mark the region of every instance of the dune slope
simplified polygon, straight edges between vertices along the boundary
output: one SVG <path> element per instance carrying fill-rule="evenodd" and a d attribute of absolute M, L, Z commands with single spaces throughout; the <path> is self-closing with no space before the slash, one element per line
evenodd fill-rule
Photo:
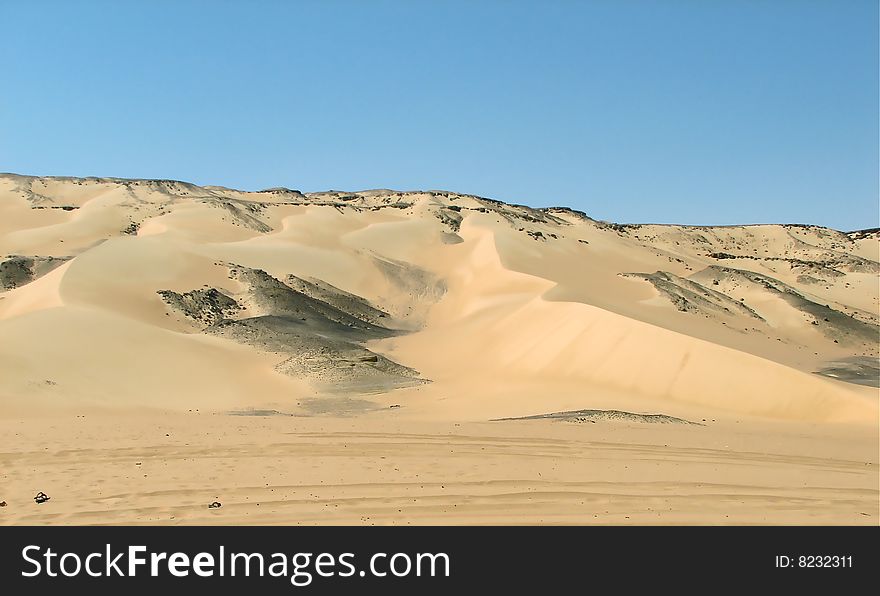
<path fill-rule="evenodd" d="M 385 407 L 388 391 L 415 415 L 480 420 L 600 407 L 699 416 L 706 412 L 800 420 L 874 423 L 877 415 L 876 375 L 880 242 L 876 231 L 846 233 L 810 226 L 763 225 L 715 228 L 608 224 L 567 209 L 534 209 L 448 192 L 301 193 L 287 189 L 248 192 L 169 181 L 55 178 L 0 176 L 0 394 L 11 407 L 75 407 L 79 405 L 221 407 L 228 404 L 296 411 L 346 409 L 354 398 L 366 409 Z"/>

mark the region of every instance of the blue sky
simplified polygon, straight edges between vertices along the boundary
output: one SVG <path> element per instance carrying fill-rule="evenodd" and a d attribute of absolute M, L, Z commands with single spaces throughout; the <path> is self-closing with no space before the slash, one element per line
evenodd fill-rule
<path fill-rule="evenodd" d="M 35 2 L 0 0 L 0 170 L 27 174 L 169 178 L 248 189 L 285 186 L 306 191 L 368 188 L 447 189 L 537 206 L 566 205 L 612 221 L 705 224 L 797 222 L 852 229 L 878 226 L 878 7 L 875 1 L 841 0 L 516 2 L 512 1 L 106 2 Z"/>

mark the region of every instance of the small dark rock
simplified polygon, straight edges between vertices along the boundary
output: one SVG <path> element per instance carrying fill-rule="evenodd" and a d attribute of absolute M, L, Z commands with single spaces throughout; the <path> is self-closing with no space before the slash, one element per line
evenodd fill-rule
<path fill-rule="evenodd" d="M 219 508 L 223 505 L 220 503 L 221 502 L 215 501 L 208 505 L 208 508 Z"/>
<path fill-rule="evenodd" d="M 34 499 L 37 504 L 41 504 L 51 499 L 50 498 L 50 497 L 43 492 L 38 492 Z"/>

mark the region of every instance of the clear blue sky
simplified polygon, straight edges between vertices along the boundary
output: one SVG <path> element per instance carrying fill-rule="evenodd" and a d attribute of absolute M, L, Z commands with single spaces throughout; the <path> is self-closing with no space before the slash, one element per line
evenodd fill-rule
<path fill-rule="evenodd" d="M 514 2 L 510 1 L 110 2 L 0 1 L 0 170 L 27 174 L 169 178 L 248 189 L 283 186 L 305 190 L 387 188 L 456 190 L 535 206 L 566 205 L 612 221 L 711 224 L 800 221 L 850 229 L 878 226 L 878 6 L 876 0 Z"/>

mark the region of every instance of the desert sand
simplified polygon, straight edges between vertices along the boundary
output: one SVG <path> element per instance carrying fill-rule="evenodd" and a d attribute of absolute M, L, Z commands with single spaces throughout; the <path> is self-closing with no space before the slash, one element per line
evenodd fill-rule
<path fill-rule="evenodd" d="M 876 230 L 846 232 L 804 225 L 683 226 L 611 224 L 565 208 L 534 209 L 446 191 L 305 192 L 281 188 L 250 192 L 174 181 L 38 177 L 2 174 L 0 182 L 0 498 L 0 524 L 220 523 L 325 524 L 585 523 L 622 524 L 871 524 L 880 522 L 878 387 L 880 336 L 880 233 Z M 32 498 L 41 490 L 52 498 L 39 505 Z"/>

